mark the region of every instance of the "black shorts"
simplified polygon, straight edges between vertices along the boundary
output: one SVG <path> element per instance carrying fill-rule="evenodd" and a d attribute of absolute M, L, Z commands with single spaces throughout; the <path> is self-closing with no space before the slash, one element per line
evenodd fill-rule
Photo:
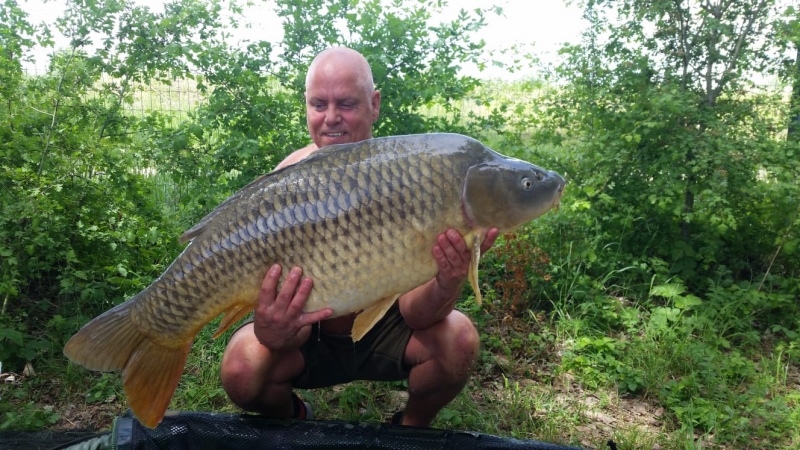
<path fill-rule="evenodd" d="M 404 380 L 408 378 L 410 367 L 403 363 L 405 350 L 413 331 L 405 322 L 399 310 L 399 305 L 396 301 L 385 315 L 360 341 L 353 343 L 350 335 L 329 334 L 321 331 L 318 324 L 313 324 L 311 333 L 308 339 L 300 348 L 305 363 L 302 372 L 292 380 L 293 388 L 308 389 L 332 386 L 356 380 L 387 381 Z M 252 317 L 243 324 L 239 328 L 253 321 Z"/>
<path fill-rule="evenodd" d="M 349 335 L 332 335 L 320 330 L 317 323 L 313 325 L 309 339 L 300 347 L 305 363 L 303 371 L 292 380 L 295 388 L 308 389 L 324 387 L 345 383 L 356 380 L 394 381 L 407 379 L 410 369 L 403 361 L 406 347 L 413 331 L 405 322 L 399 310 L 399 305 L 397 301 L 385 315 L 360 341 L 353 343 Z"/>

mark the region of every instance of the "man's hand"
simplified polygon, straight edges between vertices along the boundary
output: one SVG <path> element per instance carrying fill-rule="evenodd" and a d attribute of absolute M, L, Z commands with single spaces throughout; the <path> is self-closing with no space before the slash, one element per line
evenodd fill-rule
<path fill-rule="evenodd" d="M 461 287 L 468 274 L 471 256 L 471 250 L 459 232 L 454 229 L 449 229 L 444 233 L 438 235 L 436 244 L 432 247 L 432 254 L 437 263 L 439 272 L 434 279 L 402 295 L 399 300 L 401 313 L 407 324 L 414 329 L 425 329 L 446 317 L 453 311 L 457 298 L 461 291 Z M 499 234 L 497 228 L 490 228 L 487 233 L 481 246 L 481 253 L 488 251 L 494 243 Z"/>
<path fill-rule="evenodd" d="M 314 284 L 310 278 L 301 279 L 302 269 L 296 267 L 291 270 L 279 292 L 277 288 L 280 278 L 282 269 L 280 265 L 276 264 L 269 269 L 262 283 L 254 318 L 254 333 L 261 344 L 273 351 L 281 351 L 297 348 L 307 339 L 310 332 L 309 325 L 327 318 L 334 312 L 328 308 L 310 313 L 304 313 L 303 309 Z"/>
<path fill-rule="evenodd" d="M 471 256 L 471 250 L 459 232 L 451 228 L 437 237 L 437 242 L 432 249 L 432 253 L 437 263 L 439 270 L 436 280 L 443 293 L 451 293 L 451 295 L 457 295 L 461 285 L 468 274 Z M 497 228 L 490 228 L 487 233 L 481 245 L 481 255 L 489 250 L 494 243 L 499 233 Z"/>

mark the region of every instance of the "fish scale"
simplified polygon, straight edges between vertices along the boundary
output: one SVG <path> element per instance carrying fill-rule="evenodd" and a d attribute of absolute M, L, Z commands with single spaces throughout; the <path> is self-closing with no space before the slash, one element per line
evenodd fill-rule
<path fill-rule="evenodd" d="M 191 242 L 162 275 L 143 291 L 88 323 L 66 343 L 64 353 L 74 362 L 94 370 L 123 370 L 123 387 L 133 412 L 145 426 L 153 427 L 160 422 L 180 378 L 191 343 L 198 332 L 215 317 L 225 314 L 215 338 L 254 308 L 266 270 L 274 263 L 286 268 L 297 266 L 315 283 L 304 309 L 309 312 L 331 307 L 334 317 L 360 311 L 353 328 L 353 340 L 361 339 L 400 295 L 432 279 L 439 269 L 431 251 L 439 234 L 452 227 L 461 233 L 472 250 L 470 279 L 478 301 L 477 270 L 480 243 L 489 227 L 508 232 L 557 206 L 565 184 L 560 176 L 525 162 L 502 156 L 472 138 L 453 134 L 430 134 L 382 138 L 320 149 L 303 161 L 263 176 L 233 195 L 180 238 Z M 281 284 L 290 271 L 284 269 Z"/>

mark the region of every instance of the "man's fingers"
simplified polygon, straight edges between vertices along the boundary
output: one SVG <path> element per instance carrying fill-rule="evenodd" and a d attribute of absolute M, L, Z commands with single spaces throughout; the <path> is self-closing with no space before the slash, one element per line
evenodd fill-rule
<path fill-rule="evenodd" d="M 440 274 L 450 274 L 446 276 L 462 276 L 462 272 L 467 269 L 470 259 L 470 250 L 461 234 L 456 230 L 452 228 L 437 236 L 437 241 L 432 250 L 433 255 L 439 267 Z M 493 227 L 488 230 L 481 245 L 481 253 L 488 251 L 493 245 L 499 234 L 498 229 Z"/>
<path fill-rule="evenodd" d="M 305 278 L 293 293 L 293 297 L 287 307 L 286 312 L 287 316 L 293 317 L 301 315 L 304 307 L 313 287 L 313 280 L 310 278 Z"/>
<path fill-rule="evenodd" d="M 446 235 L 447 239 L 455 252 L 459 255 L 467 251 L 467 245 L 464 239 L 460 233 L 456 230 L 451 228 L 447 230 Z"/>
<path fill-rule="evenodd" d="M 460 263 L 463 258 L 462 253 L 459 252 L 458 245 L 453 243 L 453 240 L 460 241 L 462 249 L 461 252 L 462 252 L 466 249 L 466 245 L 457 231 L 451 229 L 447 232 L 439 235 L 437 238 L 437 243 L 448 263 L 454 266 Z M 451 233 L 456 233 L 454 238 Z"/>
<path fill-rule="evenodd" d="M 436 244 L 432 249 L 432 253 L 437 263 L 440 273 L 447 271 L 452 269 L 452 265 L 444 251 L 440 245 Z"/>
<path fill-rule="evenodd" d="M 499 235 L 499 230 L 496 228 L 490 228 L 487 233 L 481 245 L 481 252 L 482 254 L 489 250 L 493 245 Z"/>
<path fill-rule="evenodd" d="M 288 308 L 300 283 L 302 271 L 299 267 L 293 267 L 289 273 L 276 298 L 274 307 L 281 311 L 286 311 Z"/>
<path fill-rule="evenodd" d="M 305 326 L 313 324 L 326 319 L 333 314 L 333 309 L 327 308 L 322 310 L 309 313 L 305 313 L 300 316 L 300 320 L 301 326 Z"/>
<path fill-rule="evenodd" d="M 265 301 L 270 303 L 274 302 L 275 295 L 282 269 L 279 264 L 275 264 L 270 267 L 262 281 L 261 288 L 259 295 L 259 302 L 263 302 Z"/>

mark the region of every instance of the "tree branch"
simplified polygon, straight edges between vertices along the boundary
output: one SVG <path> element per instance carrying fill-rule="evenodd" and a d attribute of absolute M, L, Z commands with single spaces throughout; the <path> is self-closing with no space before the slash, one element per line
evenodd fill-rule
<path fill-rule="evenodd" d="M 48 129 L 44 148 L 42 154 L 37 172 L 37 182 L 39 181 L 43 168 L 44 163 L 49 150 L 52 139 L 53 130 L 57 122 L 57 115 L 60 104 L 60 94 L 63 83 L 67 75 L 67 70 L 71 62 L 75 55 L 78 46 L 73 45 L 71 54 L 65 65 L 65 68 L 60 79 L 56 90 L 54 110 L 52 114 L 52 118 L 50 126 Z"/>
<path fill-rule="evenodd" d="M 800 209 L 798 209 L 789 224 L 771 260 L 767 270 L 764 275 L 757 289 L 757 292 L 760 292 L 767 277 L 770 272 L 775 260 L 787 238 L 800 213 Z"/>
<path fill-rule="evenodd" d="M 680 34 L 679 39 L 682 65 L 681 82 L 681 87 L 684 91 L 687 88 L 689 67 L 690 60 L 689 59 L 689 48 L 687 40 L 687 23 L 683 8 L 683 0 L 674 0 L 675 7 L 678 14 L 678 21 L 680 29 Z"/>
<path fill-rule="evenodd" d="M 731 72 L 735 69 L 737 61 L 740 55 L 746 38 L 751 34 L 753 25 L 756 19 L 760 14 L 766 5 L 766 0 L 762 0 L 751 13 L 740 35 L 739 35 L 733 51 L 729 58 L 725 68 L 720 76 L 718 84 L 713 93 L 713 100 L 715 100 L 720 94 L 726 83 L 726 79 Z"/>

